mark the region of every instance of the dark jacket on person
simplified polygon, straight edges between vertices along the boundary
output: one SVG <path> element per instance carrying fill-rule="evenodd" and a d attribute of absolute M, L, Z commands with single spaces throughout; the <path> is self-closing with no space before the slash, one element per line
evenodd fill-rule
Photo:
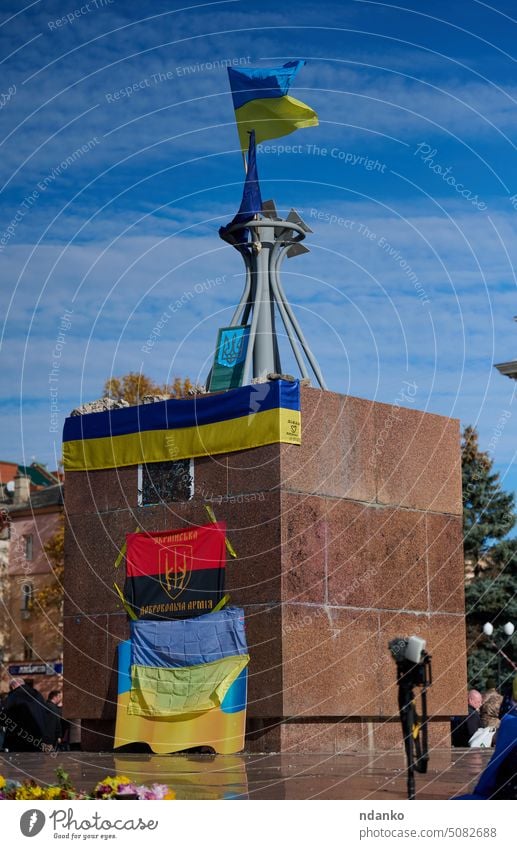
<path fill-rule="evenodd" d="M 468 716 L 464 717 L 456 717 L 453 727 L 452 736 L 452 745 L 456 747 L 468 747 L 469 741 L 472 736 L 481 726 L 481 719 L 479 711 L 470 706 L 468 708 Z"/>
<path fill-rule="evenodd" d="M 5 721 L 6 727 L 4 746 L 8 751 L 41 751 L 41 744 L 45 729 L 45 700 L 36 689 L 27 684 L 18 687 L 10 692 L 6 701 L 5 710 L 7 717 Z"/>
<path fill-rule="evenodd" d="M 43 739 L 44 742 L 54 747 L 58 744 L 58 740 L 62 738 L 62 712 L 60 707 L 48 699 L 45 704 L 45 731 Z"/>

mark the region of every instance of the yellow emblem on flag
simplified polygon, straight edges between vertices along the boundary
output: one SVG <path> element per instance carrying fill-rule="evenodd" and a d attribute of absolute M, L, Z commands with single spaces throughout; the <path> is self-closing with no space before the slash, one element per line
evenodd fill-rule
<path fill-rule="evenodd" d="M 173 550 L 164 548 L 159 550 L 159 578 L 162 588 L 173 601 L 177 599 L 188 586 L 192 575 L 193 553 L 193 546 L 189 545 L 177 545 Z"/>

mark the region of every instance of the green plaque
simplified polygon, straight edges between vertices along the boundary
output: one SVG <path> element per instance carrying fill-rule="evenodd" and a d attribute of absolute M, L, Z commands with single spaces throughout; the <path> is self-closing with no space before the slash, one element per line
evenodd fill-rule
<path fill-rule="evenodd" d="M 238 387 L 242 385 L 242 381 L 250 330 L 249 326 L 241 325 L 219 329 L 216 349 L 209 387 L 210 391 L 220 391 Z"/>

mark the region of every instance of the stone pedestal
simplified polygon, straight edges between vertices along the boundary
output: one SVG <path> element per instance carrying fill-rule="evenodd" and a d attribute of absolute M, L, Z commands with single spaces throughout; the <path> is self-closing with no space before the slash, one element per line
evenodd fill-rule
<path fill-rule="evenodd" d="M 250 655 L 247 747 L 252 751 L 338 752 L 350 748 L 390 748 L 400 744 L 394 665 L 386 646 L 391 638 L 415 633 L 426 638 L 433 659 L 434 683 L 430 693 L 431 745 L 449 745 L 449 716 L 465 712 L 466 678 L 459 422 L 430 414 L 302 387 L 302 446 L 275 445 L 194 461 L 194 496 L 191 501 L 151 507 L 137 507 L 137 467 L 66 474 L 66 519 L 64 715 L 82 720 L 84 749 L 108 749 L 112 741 L 116 700 L 115 645 L 128 636 L 128 625 L 112 583 L 124 584 L 123 564 L 116 570 L 113 565 L 126 534 L 138 527 L 152 531 L 208 522 L 205 504 L 211 503 L 218 520 L 224 520 L 238 558 L 227 562 L 227 588 L 233 604 L 245 607 Z"/>

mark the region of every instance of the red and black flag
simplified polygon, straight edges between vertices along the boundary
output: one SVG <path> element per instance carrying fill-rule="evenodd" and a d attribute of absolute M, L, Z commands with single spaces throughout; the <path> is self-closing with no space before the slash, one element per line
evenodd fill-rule
<path fill-rule="evenodd" d="M 214 609 L 224 595 L 226 552 L 225 544 L 226 524 L 219 522 L 204 526 L 152 533 L 135 533 L 127 535 L 126 575 L 125 596 L 139 619 L 182 619 L 208 613 Z"/>

